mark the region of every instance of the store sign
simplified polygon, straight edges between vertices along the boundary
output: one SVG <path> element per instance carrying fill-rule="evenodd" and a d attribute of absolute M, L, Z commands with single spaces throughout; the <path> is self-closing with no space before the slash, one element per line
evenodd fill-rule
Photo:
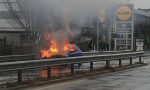
<path fill-rule="evenodd" d="M 118 31 L 115 31 L 119 33 L 120 32 L 123 33 L 121 32 L 126 33 L 131 33 L 132 29 L 131 31 L 132 27 L 132 24 L 130 23 L 117 23 L 117 24 L 116 28 L 117 26 L 116 30 Z"/>
<path fill-rule="evenodd" d="M 116 9 L 116 17 L 115 26 L 115 30 L 114 34 L 115 33 L 118 35 L 116 39 L 115 37 L 115 50 L 133 50 L 133 17 L 134 19 L 133 14 L 133 5 L 118 5 Z"/>
<path fill-rule="evenodd" d="M 116 12 L 118 20 L 122 21 L 126 21 L 130 19 L 132 16 L 132 10 L 130 6 L 128 5 L 121 5 L 117 7 L 117 14 Z"/>
<path fill-rule="evenodd" d="M 136 51 L 143 51 L 144 49 L 144 40 L 142 39 L 136 39 Z"/>

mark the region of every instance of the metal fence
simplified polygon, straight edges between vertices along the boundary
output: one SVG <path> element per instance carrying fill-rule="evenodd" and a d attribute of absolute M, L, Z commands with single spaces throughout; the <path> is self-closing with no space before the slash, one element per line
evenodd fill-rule
<path fill-rule="evenodd" d="M 33 52 L 33 47 L 30 45 L 16 45 L 18 46 L 12 45 L 2 45 L 4 46 L 0 45 L 0 56 L 9 55 L 17 55 L 28 54 L 32 54 Z"/>
<path fill-rule="evenodd" d="M 47 67 L 47 78 L 50 79 L 51 79 L 51 67 L 56 66 L 69 65 L 70 67 L 70 71 L 71 69 L 70 73 L 73 74 L 75 73 L 75 66 L 73 65 L 80 63 L 90 63 L 90 71 L 92 71 L 95 69 L 93 68 L 94 64 L 92 63 L 97 62 L 102 62 L 102 61 L 106 63 L 105 65 L 106 68 L 110 68 L 111 64 L 110 66 L 111 61 L 118 61 L 119 68 L 120 67 L 122 67 L 122 61 L 124 60 L 128 60 L 130 65 L 134 64 L 133 63 L 133 58 L 139 58 L 139 63 L 142 63 L 142 59 L 144 52 L 131 52 L 129 53 L 113 54 L 104 55 L 100 55 L 84 56 L 79 57 L 63 58 L 50 59 L 38 60 L 34 60 L 22 61 L 12 62 L 8 62 L 0 63 L 0 71 L 1 73 L 8 72 L 6 73 L 12 72 L 16 72 L 17 74 L 17 79 L 19 83 L 22 82 L 22 75 L 23 77 L 22 71 L 27 71 L 33 69 L 37 70 L 35 69 L 43 68 Z"/>
<path fill-rule="evenodd" d="M 40 59 L 40 56 L 36 54 L 27 54 L 23 55 L 12 55 L 0 56 L 0 63 L 5 62 L 9 62 L 20 61 L 24 61 L 31 60 Z M 83 54 L 83 56 L 87 56 L 96 55 L 100 55 L 111 54 L 124 53 L 126 52 L 112 51 L 104 51 L 100 52 L 96 51 L 91 51 L 93 52 L 82 52 Z"/>
<path fill-rule="evenodd" d="M 36 56 L 35 54 L 30 54 L 28 55 L 10 55 L 4 56 L 0 56 L 0 63 L 6 62 L 10 62 L 21 61 L 29 60 L 33 60 L 37 57 Z"/>

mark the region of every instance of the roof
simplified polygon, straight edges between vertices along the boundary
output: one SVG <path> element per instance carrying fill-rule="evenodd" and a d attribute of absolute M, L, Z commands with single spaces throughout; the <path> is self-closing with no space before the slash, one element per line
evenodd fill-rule
<path fill-rule="evenodd" d="M 141 10 L 135 9 L 134 12 L 135 14 L 139 14 L 147 17 L 150 17 L 150 12 L 146 12 Z"/>
<path fill-rule="evenodd" d="M 11 23 L 11 21 L 10 23 L 11 19 L 0 19 L 0 31 L 23 31 L 25 30 L 21 29 L 22 28 L 18 26 L 14 23 Z"/>

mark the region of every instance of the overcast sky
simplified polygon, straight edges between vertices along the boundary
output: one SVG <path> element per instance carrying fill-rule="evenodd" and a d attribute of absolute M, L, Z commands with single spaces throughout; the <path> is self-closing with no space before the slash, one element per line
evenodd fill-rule
<path fill-rule="evenodd" d="M 139 8 L 149 9 L 150 7 L 150 0 L 131 0 L 131 3 L 134 3 L 134 6 L 136 9 Z"/>

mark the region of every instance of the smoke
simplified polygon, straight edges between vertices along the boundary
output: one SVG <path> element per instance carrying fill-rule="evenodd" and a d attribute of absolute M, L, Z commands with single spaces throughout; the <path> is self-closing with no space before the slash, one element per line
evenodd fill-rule
<path fill-rule="evenodd" d="M 26 30 L 38 32 L 38 33 L 39 34 L 35 33 L 35 37 L 37 35 L 38 38 L 39 38 L 43 37 L 40 35 L 44 35 L 45 32 L 51 32 L 52 37 L 56 39 L 57 39 L 58 44 L 61 46 L 62 45 L 58 42 L 64 41 L 66 37 L 70 39 L 71 39 L 79 34 L 81 30 L 79 29 L 83 26 L 86 26 L 87 23 L 90 23 L 89 18 L 92 17 L 97 17 L 99 16 L 99 12 L 102 12 L 108 8 L 109 8 L 114 4 L 113 0 L 2 0 L 5 1 L 10 1 L 17 2 L 17 5 L 13 3 L 10 3 L 6 4 L 6 6 L 10 12 L 11 12 L 13 17 L 17 18 L 17 20 L 15 20 L 16 23 L 24 27 L 25 27 Z M 19 13 L 13 12 L 15 11 L 20 11 Z M 42 41 L 42 39 L 38 39 L 40 41 Z M 19 19 L 20 17 L 24 19 Z"/>
<path fill-rule="evenodd" d="M 78 26 L 79 27 L 85 25 L 85 23 L 90 22 L 86 19 L 93 16 L 97 16 L 101 9 L 101 8 L 105 9 L 112 5 L 114 3 L 109 0 L 17 0 L 18 3 L 21 8 L 25 13 L 23 13 L 25 18 L 27 18 L 32 27 L 37 27 L 41 29 L 41 30 L 45 30 L 45 28 L 50 30 L 54 30 L 55 31 L 61 29 L 65 30 L 67 33 L 67 34 L 71 35 L 73 31 L 76 31 Z"/>
<path fill-rule="evenodd" d="M 107 9 L 114 5 L 114 4 L 113 0 L 3 0 L 4 1 L 11 1 L 15 2 L 16 1 L 17 5 L 13 3 L 10 3 L 6 4 L 6 6 L 11 13 L 13 17 L 17 18 L 17 20 L 15 20 L 16 23 L 24 27 L 25 27 L 26 30 L 38 32 L 39 33 L 32 33 L 30 34 L 34 34 L 35 37 L 40 45 L 42 44 L 43 45 L 39 47 L 41 48 L 42 47 L 44 46 L 44 48 L 48 46 L 49 49 L 49 42 L 45 42 L 47 41 L 51 41 L 49 40 L 44 40 L 44 36 L 46 32 L 50 32 L 52 34 L 50 34 L 53 39 L 55 39 L 58 45 L 57 47 L 60 48 L 64 48 L 62 47 L 67 37 L 69 40 L 73 38 L 80 34 L 81 30 L 81 27 L 86 26 L 87 22 L 88 24 L 91 22 L 89 18 L 94 17 L 98 17 L 100 13 L 98 12 L 102 12 Z M 20 11 L 19 13 L 15 13 L 14 11 Z M 21 17 L 22 19 L 20 20 L 19 18 Z M 41 42 L 39 43 L 39 41 L 43 41 Z M 38 36 L 38 40 L 37 38 Z"/>

